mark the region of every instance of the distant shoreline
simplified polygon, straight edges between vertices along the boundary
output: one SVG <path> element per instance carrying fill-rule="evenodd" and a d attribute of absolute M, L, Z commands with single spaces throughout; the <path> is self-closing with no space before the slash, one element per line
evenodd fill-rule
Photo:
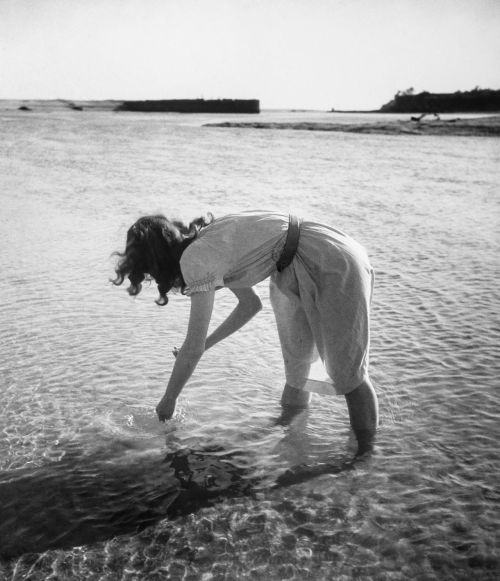
<path fill-rule="evenodd" d="M 291 113 L 321 113 L 327 115 L 344 114 L 367 115 L 386 115 L 390 118 L 392 114 L 403 115 L 425 115 L 429 118 L 425 119 L 427 123 L 431 115 L 459 115 L 495 116 L 500 115 L 500 107 L 491 110 L 481 109 L 467 109 L 452 111 L 443 110 L 428 112 L 416 109 L 409 111 L 394 111 L 384 106 L 379 109 L 334 109 L 274 108 L 261 108 L 259 99 L 181 99 L 159 100 L 130 101 L 115 99 L 91 100 L 51 99 L 0 99 L 0 110 L 21 110 L 26 112 L 39 111 L 68 110 L 77 112 L 88 111 L 166 113 L 172 113 L 239 114 L 256 114 L 275 111 Z"/>
<path fill-rule="evenodd" d="M 92 111 L 155 113 L 216 114 L 260 114 L 260 101 L 256 99 L 185 99 L 151 100 L 78 100 L 54 99 L 45 100 L 27 99 L 2 99 L 0 103 L 0 110 L 5 109 L 21 110 L 26 112 L 55 110 Z"/>
<path fill-rule="evenodd" d="M 458 118 L 443 120 L 437 119 L 423 120 L 394 120 L 357 123 L 293 122 L 226 122 L 205 124 L 204 127 L 221 128 L 292 130 L 354 133 L 369 134 L 398 135 L 438 135 L 461 136 L 493 136 L 500 137 L 500 114 L 492 116 L 462 119 Z"/>
<path fill-rule="evenodd" d="M 292 121 L 259 121 L 259 115 L 253 116 L 255 120 L 245 120 L 204 123 L 204 127 L 314 131 L 393 135 L 438 135 L 461 136 L 500 136 L 500 112 L 477 112 L 477 117 L 471 117 L 472 112 L 462 112 L 468 117 L 462 118 L 458 112 L 454 118 L 447 116 L 442 119 L 436 114 L 421 114 L 417 116 L 407 114 L 408 118 L 395 120 L 391 114 L 377 110 L 356 111 L 352 110 L 332 111 L 282 109 L 278 111 L 292 113 L 321 113 L 327 116 L 331 115 L 332 121 L 306 121 L 302 120 Z M 73 101 L 60 99 L 48 100 L 0 100 L 0 110 L 21 111 L 29 116 L 31 112 L 74 111 L 77 116 L 86 112 L 115 112 L 123 102 L 118 100 L 96 101 Z M 344 115 L 354 114 L 366 116 L 366 119 L 351 122 L 347 119 L 335 120 L 335 114 Z M 233 111 L 223 115 L 242 115 Z M 373 115 L 377 115 L 377 121 L 369 119 Z M 188 114 L 195 113 L 186 111 L 180 114 Z M 380 120 L 381 115 L 388 118 Z M 169 113 L 163 111 L 157 113 Z"/>
<path fill-rule="evenodd" d="M 449 113 L 456 114 L 481 112 L 485 114 L 500 111 L 500 90 L 484 89 L 477 87 L 470 91 L 457 91 L 453 93 L 433 93 L 425 91 L 415 94 L 413 88 L 398 92 L 393 99 L 381 107 L 381 112 L 396 113 L 411 113 L 442 114 Z"/>

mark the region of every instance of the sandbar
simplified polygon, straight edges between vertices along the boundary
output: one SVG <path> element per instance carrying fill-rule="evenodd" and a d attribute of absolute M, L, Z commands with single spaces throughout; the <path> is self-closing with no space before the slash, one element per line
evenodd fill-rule
<path fill-rule="evenodd" d="M 480 136 L 500 136 L 500 115 L 494 115 L 470 118 L 434 119 L 416 121 L 411 119 L 405 120 L 393 120 L 355 123 L 343 122 L 307 122 L 303 121 L 291 122 L 261 122 L 257 121 L 249 122 L 231 121 L 205 124 L 206 127 L 263 129 L 279 129 L 313 131 L 325 131 L 370 134 L 401 135 Z"/>

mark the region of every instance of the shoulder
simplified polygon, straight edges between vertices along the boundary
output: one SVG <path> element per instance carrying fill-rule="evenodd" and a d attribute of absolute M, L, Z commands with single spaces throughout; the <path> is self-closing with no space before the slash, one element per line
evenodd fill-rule
<path fill-rule="evenodd" d="M 223 268 L 220 254 L 213 245 L 207 242 L 206 237 L 201 234 L 184 251 L 180 260 L 180 266 L 182 275 L 186 286 L 185 290 L 186 294 L 190 295 L 197 292 L 204 292 L 212 290 L 223 284 Z"/>
<path fill-rule="evenodd" d="M 199 236 L 188 245 L 181 255 L 180 264 L 182 272 L 189 271 L 198 267 L 203 268 L 210 267 L 212 260 L 215 264 L 217 262 L 217 258 L 214 252 L 206 242 L 202 236 Z"/>

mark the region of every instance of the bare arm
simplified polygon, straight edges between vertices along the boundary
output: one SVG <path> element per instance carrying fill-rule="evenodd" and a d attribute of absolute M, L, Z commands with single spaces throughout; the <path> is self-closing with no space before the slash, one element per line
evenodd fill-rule
<path fill-rule="evenodd" d="M 184 342 L 178 353 L 165 394 L 156 409 L 160 422 L 171 418 L 175 410 L 175 403 L 176 399 L 195 369 L 205 349 L 205 343 L 214 303 L 214 291 L 192 294 L 191 301 L 191 308 L 187 334 Z"/>
<path fill-rule="evenodd" d="M 261 310 L 262 306 L 260 299 L 253 289 L 249 287 L 248 288 L 230 289 L 238 299 L 238 303 L 235 308 L 225 320 L 207 339 L 205 345 L 205 349 L 208 349 L 217 343 L 223 340 L 246 324 L 251 319 Z"/>
<path fill-rule="evenodd" d="M 233 333 L 249 321 L 262 307 L 260 299 L 252 288 L 244 288 L 240 289 L 231 289 L 238 299 L 238 304 L 224 322 L 207 338 L 207 334 L 214 303 L 214 291 L 194 294 L 191 298 L 191 309 L 187 335 L 181 349 L 177 352 L 174 367 L 164 396 L 156 408 L 160 421 L 164 421 L 171 418 L 175 410 L 176 399 L 192 374 L 204 351 Z"/>

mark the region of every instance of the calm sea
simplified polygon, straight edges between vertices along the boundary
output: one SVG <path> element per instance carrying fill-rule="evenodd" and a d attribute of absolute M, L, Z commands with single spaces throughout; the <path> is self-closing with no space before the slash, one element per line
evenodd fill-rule
<path fill-rule="evenodd" d="M 0 110 L 0 378 L 0 579 L 182 579 L 186 580 L 297 579 L 497 579 L 500 572 L 500 451 L 500 287 L 499 282 L 500 140 L 486 137 L 386 136 L 296 131 L 208 128 L 202 124 L 226 117 L 130 114 L 60 110 L 26 113 Z M 211 210 L 215 214 L 258 208 L 292 210 L 344 230 L 366 245 L 376 272 L 372 332 L 371 373 L 379 395 L 381 424 L 374 457 L 350 465 L 353 448 L 344 398 L 316 396 L 309 410 L 287 424 L 277 421 L 284 370 L 265 281 L 257 287 L 265 308 L 248 326 L 208 352 L 181 396 L 174 421 L 159 425 L 153 410 L 165 387 L 173 361 L 172 348 L 183 342 L 190 300 L 177 294 L 165 309 L 156 306 L 154 285 L 133 299 L 107 281 L 113 274 L 112 252 L 123 248 L 127 227 L 141 215 L 154 212 L 189 219 Z M 264 112 L 262 120 L 299 119 L 357 121 L 358 117 L 305 113 Z M 234 304 L 231 293 L 217 292 L 214 326 L 229 313 Z"/>

